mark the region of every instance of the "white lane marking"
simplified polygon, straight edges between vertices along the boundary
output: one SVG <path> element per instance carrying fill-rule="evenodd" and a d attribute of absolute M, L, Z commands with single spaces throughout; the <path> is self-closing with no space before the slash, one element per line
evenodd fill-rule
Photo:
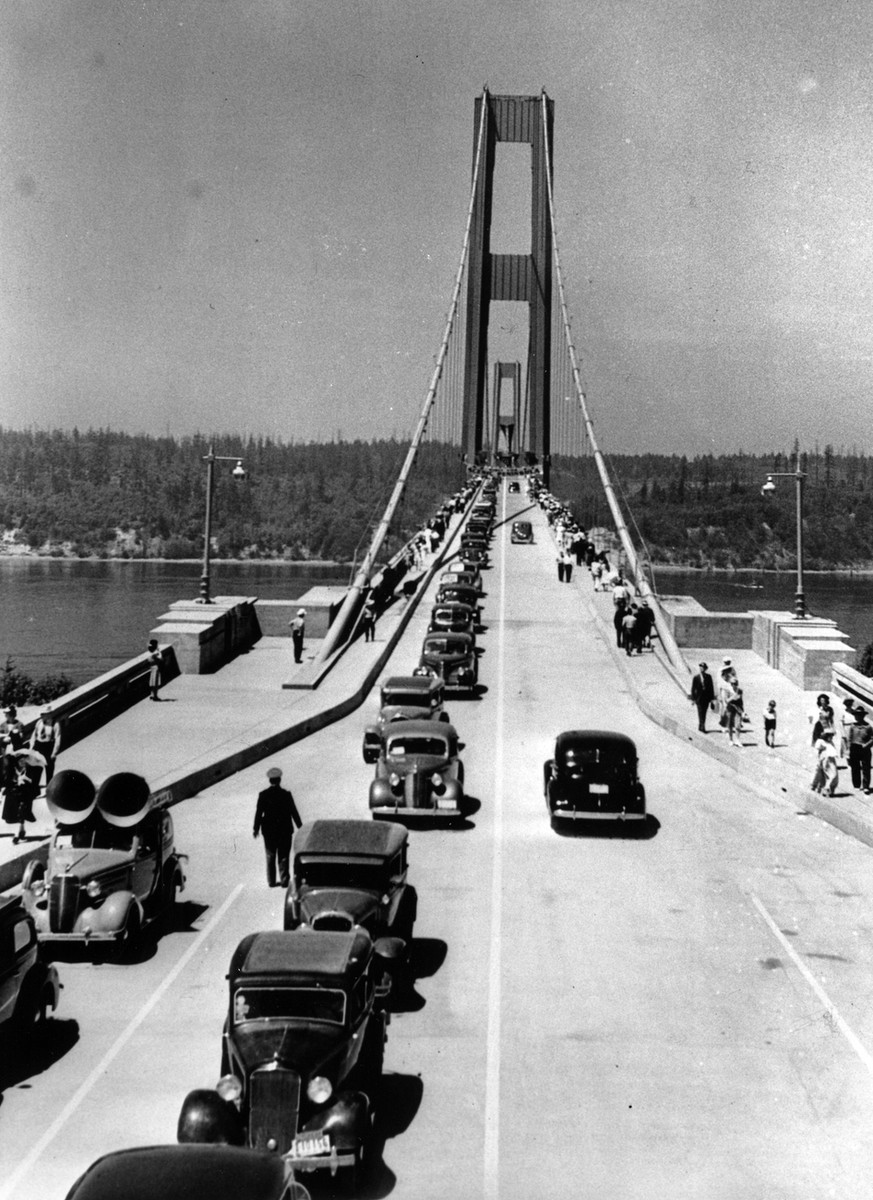
<path fill-rule="evenodd" d="M 39 1157 L 86 1098 L 88 1094 L 187 965 L 203 943 L 210 935 L 243 890 L 245 885 L 240 883 L 230 894 L 208 923 L 177 962 L 170 972 L 81 1085 L 19 1166 L 0 1188 L 0 1200 L 5 1200 L 24 1176 L 28 1174 Z"/>
<path fill-rule="evenodd" d="M 505 685 L 505 636 L 506 559 L 505 532 L 501 538 L 500 571 L 500 599 L 498 621 L 496 680 L 496 727 L 494 773 L 494 818 L 491 905 L 491 928 L 489 954 L 488 1004 L 484 1122 L 484 1200 L 496 1200 L 499 1192 L 499 1122 L 500 1088 L 502 893 L 503 883 L 503 818 L 502 803 L 505 779 L 503 749 Z M 502 497 L 505 514 L 505 492 Z"/>
<path fill-rule="evenodd" d="M 860 1041 L 857 1036 L 845 1021 L 833 1003 L 778 927 L 758 897 L 754 893 L 749 893 L 752 902 L 772 933 L 824 1007 L 829 1019 L 839 1030 L 866 1067 L 869 1073 L 873 1076 L 873 1058 Z"/>

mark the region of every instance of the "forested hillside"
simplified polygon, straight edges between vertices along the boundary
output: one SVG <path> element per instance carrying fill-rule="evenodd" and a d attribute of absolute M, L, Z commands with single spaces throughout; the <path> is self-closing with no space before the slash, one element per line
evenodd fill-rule
<path fill-rule="evenodd" d="M 156 438 L 105 431 L 41 432 L 0 430 L 0 549 L 58 555 L 191 558 L 203 553 L 207 438 Z M 232 478 L 233 463 L 216 464 L 212 531 L 214 553 L 221 557 L 272 557 L 352 561 L 366 547 L 371 531 L 382 514 L 408 447 L 394 440 L 297 444 L 229 436 L 215 439 L 215 453 L 242 457 L 247 475 L 242 484 Z M 760 495 L 768 473 L 793 471 L 795 459 L 782 451 L 764 455 L 686 456 L 612 456 L 608 465 L 632 532 L 655 563 L 718 568 L 791 569 L 796 559 L 795 480 L 779 478 L 772 496 Z M 808 569 L 873 568 L 873 458 L 826 448 L 800 457 L 804 473 L 804 549 Z M 385 556 L 406 540 L 464 480 L 464 466 L 455 447 L 426 443 L 421 452 Z M 593 460 L 554 458 L 550 489 L 570 506 L 585 527 L 612 524 Z"/>
<path fill-rule="evenodd" d="M 654 563 L 710 568 L 793 569 L 796 562 L 796 484 L 793 478 L 776 479 L 774 493 L 762 497 L 761 488 L 771 472 L 794 472 L 795 454 L 773 452 L 763 455 L 702 456 L 692 459 L 672 455 L 614 456 L 608 460 L 616 491 L 636 543 L 642 542 Z M 802 454 L 805 565 L 808 569 L 873 568 L 873 458 L 860 454 L 838 454 L 828 445 L 820 452 Z M 568 502 L 584 525 L 605 523 L 608 511 L 593 462 L 555 460 L 551 490 Z"/>
<path fill-rule="evenodd" d="M 0 533 L 7 554 L 31 549 L 54 555 L 189 558 L 202 554 L 205 514 L 207 438 L 198 437 L 178 439 L 127 435 L 110 431 L 18 432 L 0 429 Z M 212 529 L 213 552 L 220 557 L 274 557 L 352 561 L 382 515 L 409 445 L 395 441 L 282 444 L 267 438 L 244 440 L 230 436 L 215 440 L 215 454 L 240 456 L 247 474 L 243 482 L 232 478 L 233 463 L 216 463 Z M 463 466 L 456 449 L 427 443 L 422 448 L 386 553 L 406 540 L 464 480 Z"/>

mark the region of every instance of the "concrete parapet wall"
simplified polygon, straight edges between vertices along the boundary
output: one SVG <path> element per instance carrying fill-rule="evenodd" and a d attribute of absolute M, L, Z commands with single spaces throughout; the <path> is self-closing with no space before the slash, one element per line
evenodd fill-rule
<path fill-rule="evenodd" d="M 830 690 L 833 663 L 847 662 L 854 657 L 854 648 L 847 643 L 844 635 L 832 619 L 811 617 L 801 620 L 790 613 L 775 611 L 761 611 L 754 614 L 752 649 L 770 666 L 786 675 L 801 690 Z"/>
<path fill-rule="evenodd" d="M 659 598 L 675 641 L 680 647 L 699 646 L 730 649 L 748 649 L 752 647 L 752 613 L 710 612 L 691 597 L 681 596 L 663 596 Z"/>
<path fill-rule="evenodd" d="M 873 713 L 873 679 L 863 674 L 844 662 L 834 661 L 832 665 L 831 679 L 829 689 L 842 699 L 851 699 L 864 705 L 869 711 Z"/>
<path fill-rule="evenodd" d="M 61 728 L 62 746 L 66 748 L 74 744 L 149 695 L 148 681 L 150 669 L 149 655 L 142 654 L 44 706 L 51 711 Z M 160 647 L 162 683 L 178 677 L 180 671 L 173 647 L 163 643 Z"/>
<path fill-rule="evenodd" d="M 186 600 L 174 602 L 150 634 L 161 643 L 169 643 L 174 647 L 180 671 L 186 674 L 214 673 L 237 655 L 251 648 L 262 635 L 255 607 L 255 597 L 217 597 L 208 605 Z"/>
<path fill-rule="evenodd" d="M 258 599 L 256 603 L 256 613 L 263 636 L 291 637 L 290 623 L 300 608 L 306 609 L 306 637 L 324 638 L 341 606 L 347 592 L 347 588 L 315 587 L 296 600 L 270 599 L 266 600 Z"/>

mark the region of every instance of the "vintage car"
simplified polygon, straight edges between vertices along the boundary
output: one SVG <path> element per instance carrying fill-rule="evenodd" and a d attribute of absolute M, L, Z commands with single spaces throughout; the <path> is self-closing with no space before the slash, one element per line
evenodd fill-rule
<path fill-rule="evenodd" d="M 489 534 L 473 530 L 462 533 L 460 541 L 461 551 L 463 555 L 467 555 L 470 550 L 478 550 L 487 554 L 491 538 Z"/>
<path fill-rule="evenodd" d="M 221 1077 L 214 1089 L 195 1089 L 183 1101 L 177 1132 L 178 1142 L 224 1142 L 287 1157 L 297 1170 L 343 1172 L 351 1191 L 361 1171 L 370 1142 L 381 1080 L 391 973 L 404 945 L 396 938 L 373 940 L 364 929 L 346 932 L 304 930 L 256 932 L 245 936 L 234 953 L 229 967 L 229 1007 L 223 1035 Z"/>
<path fill-rule="evenodd" d="M 442 584 L 438 589 L 435 600 L 436 605 L 447 604 L 462 604 L 469 605 L 474 611 L 478 621 L 480 614 L 480 596 L 476 589 L 466 584 L 456 584 Z"/>
<path fill-rule="evenodd" d="M 511 494 L 520 493 L 520 483 L 516 480 L 514 480 L 509 483 L 508 488 L 508 492 Z"/>
<path fill-rule="evenodd" d="M 440 632 L 447 631 L 468 633 L 475 638 L 476 624 L 476 611 L 470 605 L 457 603 L 438 603 L 433 606 L 427 632 Z"/>
<path fill-rule="evenodd" d="M 415 719 L 448 721 L 449 717 L 444 708 L 444 686 L 442 680 L 432 675 L 390 676 L 383 684 L 380 690 L 380 709 L 377 721 L 365 728 L 363 743 L 363 758 L 366 763 L 375 763 L 380 755 L 382 728 L 395 721 Z"/>
<path fill-rule="evenodd" d="M 309 1200 L 309 1191 L 294 1176 L 293 1165 L 278 1156 L 219 1143 L 214 1145 L 174 1145 L 141 1147 L 121 1150 L 103 1156 L 92 1164 L 67 1193 L 66 1200 L 174 1200 L 191 1200 L 196 1197 L 206 1200 Z"/>
<path fill-rule="evenodd" d="M 478 661 L 474 639 L 469 633 L 428 633 L 424 639 L 417 673 L 433 675 L 442 679 L 447 690 L 475 694 L 478 682 Z"/>
<path fill-rule="evenodd" d="M 477 595 L 481 595 L 483 589 L 481 575 L 476 567 L 466 571 L 460 564 L 458 566 L 441 574 L 439 581 L 439 587 L 464 586 L 471 588 Z"/>
<path fill-rule="evenodd" d="M 473 515 L 469 520 L 464 530 L 464 535 L 471 537 L 481 537 L 490 542 L 493 530 L 493 521 L 492 517 L 478 516 Z"/>
<path fill-rule="evenodd" d="M 596 820 L 646 822 L 645 792 L 638 776 L 638 759 L 635 744 L 629 737 L 620 733 L 600 730 L 576 730 L 560 733 L 556 740 L 554 756 L 544 764 L 545 798 L 554 825 L 565 822 Z"/>
<path fill-rule="evenodd" d="M 522 520 L 512 522 L 511 533 L 511 542 L 517 544 L 532 544 L 534 540 L 532 526 L 530 522 Z"/>
<path fill-rule="evenodd" d="M 401 824 L 354 820 L 321 819 L 303 825 L 294 836 L 292 855 L 292 881 L 286 893 L 284 916 L 284 929 L 306 928 L 349 931 L 356 926 L 365 927 L 372 937 L 395 936 L 410 942 L 416 913 L 416 892 L 407 882 L 408 831 Z"/>
<path fill-rule="evenodd" d="M 96 790 L 88 777 L 77 770 L 63 770 L 52 779 L 45 796 L 57 826 L 49 847 L 47 865 L 33 859 L 26 868 L 21 884 L 25 906 L 33 918 L 41 940 L 92 943 L 112 943 L 129 948 L 147 926 L 170 915 L 178 892 L 185 888 L 184 857 L 175 851 L 172 817 L 166 808 L 152 806 L 147 782 L 131 772 L 112 775 Z"/>
<path fill-rule="evenodd" d="M 426 818 L 435 816 L 457 818 L 463 815 L 463 791 L 464 769 L 459 757 L 461 747 L 456 730 L 449 724 L 426 722 L 405 722 L 386 727 L 382 748 L 369 794 L 369 805 L 374 818 Z"/>
<path fill-rule="evenodd" d="M 35 1027 L 57 1008 L 60 987 L 57 970 L 43 959 L 33 920 L 24 907 L 21 896 L 9 895 L 0 897 L 0 1035 L 1 1059 L 26 1051 Z"/>

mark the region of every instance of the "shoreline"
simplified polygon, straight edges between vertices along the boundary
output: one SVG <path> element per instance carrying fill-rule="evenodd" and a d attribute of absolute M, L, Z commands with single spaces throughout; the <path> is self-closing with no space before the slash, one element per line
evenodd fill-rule
<path fill-rule="evenodd" d="M 698 574 L 706 576 L 759 575 L 763 576 L 796 577 L 796 568 L 781 570 L 770 568 L 754 568 L 750 567 L 724 568 L 704 567 L 651 563 L 651 568 L 655 573 Z M 819 575 L 855 577 L 873 577 L 873 565 L 863 567 L 846 567 L 822 569 L 803 568 L 803 577 Z"/>
<path fill-rule="evenodd" d="M 37 552 L 9 553 L 0 551 L 0 560 L 52 562 L 89 562 L 131 564 L 154 563 L 188 565 L 202 565 L 202 559 L 198 558 L 130 557 L 90 555 L 86 556 L 70 555 L 41 554 Z M 282 567 L 344 568 L 353 566 L 353 563 L 334 560 L 306 559 L 296 560 L 269 558 L 218 558 L 210 556 L 210 564 L 241 565 L 264 565 Z"/>

